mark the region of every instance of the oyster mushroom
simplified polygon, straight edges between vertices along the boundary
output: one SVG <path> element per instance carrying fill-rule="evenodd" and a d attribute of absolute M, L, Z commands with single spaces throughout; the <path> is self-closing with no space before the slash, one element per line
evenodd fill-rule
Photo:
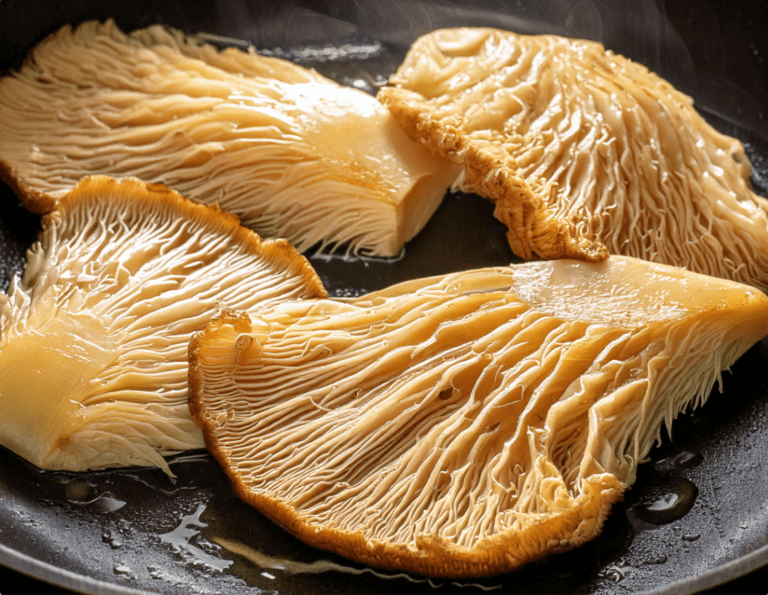
<path fill-rule="evenodd" d="M 418 39 L 379 97 L 408 132 L 436 152 L 466 166 L 459 187 L 494 200 L 496 217 L 507 225 L 510 247 L 523 259 L 572 257 L 598 261 L 610 253 L 637 257 L 767 288 L 768 284 L 768 202 L 750 189 L 751 168 L 741 143 L 716 131 L 695 111 L 690 98 L 641 65 L 606 50 L 598 43 L 549 35 L 527 36 L 493 29 L 458 28 L 435 31 Z"/>
<path fill-rule="evenodd" d="M 86 178 L 59 201 L 57 210 L 44 217 L 40 240 L 31 248 L 22 278 L 14 277 L 7 294 L 0 294 L 0 443 L 42 469 L 75 471 L 135 465 L 160 467 L 170 474 L 164 455 L 204 447 L 201 432 L 189 415 L 187 403 L 188 341 L 221 306 L 250 310 L 255 306 L 295 298 L 323 297 L 326 293 L 310 264 L 284 240 L 263 241 L 253 232 L 240 226 L 235 216 L 215 208 L 192 203 L 167 188 L 130 179 L 116 180 L 100 176 Z"/>
<path fill-rule="evenodd" d="M 392 256 L 425 225 L 461 168 L 433 154 L 409 138 L 377 99 L 357 89 L 341 86 L 315 72 L 286 61 L 232 48 L 221 51 L 184 37 L 179 31 L 155 26 L 125 34 L 113 23 L 89 21 L 75 28 L 64 27 L 37 45 L 19 71 L 0 79 L 0 175 L 16 190 L 27 209 L 44 214 L 87 173 L 137 177 L 147 182 L 164 183 L 191 200 L 219 206 L 240 216 L 243 223 L 265 237 L 286 237 L 300 252 L 310 247 L 333 248 L 342 245 L 351 252 Z"/>
<path fill-rule="evenodd" d="M 535 262 L 504 268 L 475 270 L 408 282 L 352 300 L 298 300 L 248 314 L 229 312 L 215 318 L 190 342 L 190 410 L 204 431 L 207 446 L 227 472 L 237 495 L 308 543 L 373 566 L 444 577 L 484 576 L 511 570 L 547 554 L 570 549 L 598 535 L 611 506 L 634 481 L 638 464 L 644 461 L 662 429 L 682 410 L 702 404 L 723 370 L 768 332 L 768 297 L 755 288 L 629 257 L 613 257 L 599 263 L 568 260 Z"/>

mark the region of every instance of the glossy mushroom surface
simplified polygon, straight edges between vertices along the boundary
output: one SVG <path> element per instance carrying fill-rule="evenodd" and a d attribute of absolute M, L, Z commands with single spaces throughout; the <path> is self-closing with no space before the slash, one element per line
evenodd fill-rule
<path fill-rule="evenodd" d="M 47 212 L 84 175 L 103 174 L 165 184 L 193 201 L 217 205 L 238 215 L 245 224 L 264 237 L 286 237 L 298 250 L 339 248 L 355 253 L 393 256 L 424 226 L 457 176 L 460 168 L 412 141 L 382 105 L 371 94 L 335 83 L 311 70 L 286 61 L 231 47 L 221 51 L 175 30 L 157 25 L 125 34 L 111 21 L 91 21 L 61 28 L 36 46 L 20 70 L 0 79 L 0 175 L 16 190 L 25 206 L 37 213 Z"/>
<path fill-rule="evenodd" d="M 0 443 L 42 469 L 75 471 L 130 466 L 158 466 L 171 473 L 163 456 L 204 447 L 202 434 L 188 413 L 188 341 L 222 306 L 245 309 L 286 299 L 323 297 L 326 293 L 310 264 L 284 240 L 264 240 L 238 223 L 237 218 L 216 208 L 195 204 L 163 186 L 148 185 L 134 179 L 119 180 L 97 176 L 87 178 L 59 201 L 57 210 L 44 217 L 40 240 L 31 247 L 23 276 L 13 278 L 7 294 L 0 295 Z"/>
<path fill-rule="evenodd" d="M 190 344 L 190 410 L 204 431 L 207 446 L 227 472 L 236 494 L 308 543 L 373 566 L 443 577 L 485 576 L 510 571 L 550 553 L 571 549 L 598 535 L 612 504 L 621 498 L 662 430 L 681 411 L 702 404 L 723 370 L 768 332 L 768 297 L 752 287 L 631 258 L 613 257 L 600 263 L 561 260 L 463 272 L 412 281 L 351 300 L 297 300 L 250 314 L 229 312 L 212 320 Z"/>
<path fill-rule="evenodd" d="M 600 261 L 610 253 L 631 256 L 768 288 L 768 202 L 750 189 L 751 167 L 741 142 L 718 132 L 695 111 L 692 100 L 642 65 L 605 49 L 600 43 L 551 35 L 528 36 L 486 27 L 436 30 L 414 41 L 403 63 L 378 95 L 409 134 L 442 155 L 465 165 L 459 187 L 494 200 L 496 217 L 507 225 L 511 249 L 523 259 L 569 257 Z"/>

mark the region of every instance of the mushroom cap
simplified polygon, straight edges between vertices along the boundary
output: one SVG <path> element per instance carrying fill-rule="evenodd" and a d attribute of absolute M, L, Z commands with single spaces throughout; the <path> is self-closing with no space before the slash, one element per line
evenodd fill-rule
<path fill-rule="evenodd" d="M 284 240 L 262 241 L 254 232 L 239 225 L 237 218 L 219 209 L 192 203 L 168 188 L 131 179 L 117 180 L 97 175 L 84 180 L 58 202 L 57 210 L 44 217 L 39 241 L 30 249 L 24 275 L 13 279 L 7 295 L 0 295 L 0 443 L 42 469 L 77 471 L 135 465 L 158 466 L 171 474 L 162 455 L 204 447 L 202 434 L 188 413 L 188 341 L 222 306 L 246 310 L 288 299 L 326 296 L 325 292 L 311 265 Z"/>
<path fill-rule="evenodd" d="M 438 153 L 462 163 L 465 168 L 459 187 L 494 200 L 496 217 L 507 225 L 510 248 L 523 259 L 572 257 L 599 261 L 609 253 L 632 256 L 768 288 L 768 201 L 750 191 L 751 168 L 740 142 L 717 132 L 693 109 L 692 100 L 643 66 L 604 49 L 600 43 L 549 35 L 527 36 L 489 28 L 460 28 L 437 30 L 418 39 L 379 97 L 410 135 Z"/>
<path fill-rule="evenodd" d="M 768 332 L 768 296 L 751 287 L 633 258 L 613 257 L 599 263 L 570 260 L 532 262 L 503 268 L 474 270 L 408 282 L 352 300 L 298 300 L 248 314 L 228 312 L 216 317 L 190 342 L 190 411 L 203 429 L 206 444 L 230 477 L 235 493 L 309 544 L 373 566 L 444 577 L 484 576 L 509 571 L 547 554 L 573 548 L 598 535 L 611 506 L 634 481 L 637 467 L 678 412 L 703 403 L 721 372 Z"/>
<path fill-rule="evenodd" d="M 75 28 L 65 26 L 38 44 L 20 70 L 0 80 L 0 174 L 17 192 L 26 208 L 44 214 L 86 174 L 104 174 L 166 184 L 193 201 L 222 206 L 264 237 L 286 237 L 300 252 L 310 247 L 333 248 L 343 244 L 351 252 L 393 256 L 425 225 L 461 168 L 427 150 L 408 137 L 386 108 L 366 92 L 339 85 L 315 72 L 283 60 L 233 48 L 220 51 L 172 29 L 154 26 L 125 34 L 112 22 L 88 21 Z"/>

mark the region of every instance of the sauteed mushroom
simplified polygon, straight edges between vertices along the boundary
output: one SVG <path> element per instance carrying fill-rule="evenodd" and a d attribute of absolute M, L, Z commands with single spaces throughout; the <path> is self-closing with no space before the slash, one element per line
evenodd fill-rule
<path fill-rule="evenodd" d="M 221 51 L 186 38 L 178 31 L 154 26 L 125 35 L 112 21 L 102 24 L 91 20 L 74 28 L 64 27 L 39 44 L 19 71 L 0 80 L 0 173 L 16 190 L 25 205 L 36 213 L 46 212 L 84 175 L 135 176 L 147 182 L 163 182 L 189 199 L 219 206 L 240 216 L 244 224 L 266 237 L 286 237 L 300 252 L 315 245 L 324 248 L 344 245 L 348 251 L 393 256 L 425 225 L 460 170 L 455 164 L 434 155 L 409 138 L 377 99 L 359 90 L 343 86 L 288 61 L 231 48 Z"/>
<path fill-rule="evenodd" d="M 263 241 L 253 232 L 240 226 L 236 217 L 217 208 L 194 204 L 167 188 L 130 179 L 119 180 L 99 176 L 87 178 L 58 202 L 57 210 L 44 217 L 40 241 L 31 248 L 22 279 L 14 278 L 7 295 L 0 295 L 0 443 L 42 469 L 77 471 L 130 465 L 159 466 L 170 474 L 164 455 L 204 446 L 201 433 L 189 415 L 187 404 L 188 343 L 193 332 L 200 330 L 221 305 L 243 309 L 293 298 L 323 297 L 326 293 L 309 263 L 284 240 Z"/>
<path fill-rule="evenodd" d="M 768 332 L 768 297 L 752 287 L 630 258 L 612 257 L 600 263 L 564 260 L 471 271 L 412 281 L 351 300 L 297 300 L 247 313 L 227 312 L 212 320 L 190 343 L 190 411 L 203 429 L 207 446 L 229 475 L 236 494 L 310 544 L 374 566 L 448 577 L 482 576 L 508 571 L 547 554 L 575 547 L 598 535 L 611 506 L 634 481 L 637 469 L 662 431 L 682 409 L 702 404 L 722 371 Z"/>
<path fill-rule="evenodd" d="M 693 108 L 691 99 L 643 66 L 606 50 L 598 43 L 549 35 L 527 36 L 494 29 L 457 28 L 435 31 L 418 39 L 379 97 L 411 135 L 436 152 L 465 164 L 461 187 L 494 200 L 496 217 L 509 226 L 508 238 L 513 251 L 523 259 L 572 257 L 599 261 L 609 253 L 628 255 L 768 288 L 768 201 L 750 191 L 751 168 L 741 143 L 714 130 Z"/>

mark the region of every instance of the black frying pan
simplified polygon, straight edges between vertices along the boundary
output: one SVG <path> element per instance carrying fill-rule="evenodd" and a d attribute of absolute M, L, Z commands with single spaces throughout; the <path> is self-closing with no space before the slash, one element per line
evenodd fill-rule
<path fill-rule="evenodd" d="M 88 594 L 170 593 L 239 593 L 328 594 L 401 592 L 405 594 L 466 593 L 689 593 L 728 583 L 727 588 L 763 595 L 768 591 L 768 382 L 763 379 L 768 362 L 768 340 L 752 348 L 725 377 L 723 394 L 715 392 L 704 407 L 677 420 L 673 434 L 654 451 L 652 461 L 640 468 L 637 483 L 613 512 L 600 537 L 576 551 L 551 557 L 508 576 L 463 583 L 374 575 L 337 557 L 308 548 L 234 498 L 218 466 L 204 452 L 180 457 L 172 464 L 179 481 L 174 485 L 158 470 L 129 470 L 85 474 L 41 473 L 5 450 L 0 451 L 0 594 L 17 593 L 11 581 L 30 574 L 28 587 L 45 594 L 41 581 Z M 744 141 L 755 169 L 753 182 L 757 191 L 768 197 L 768 19 L 764 9 L 737 2 L 590 1 L 551 0 L 499 2 L 372 0 L 272 4 L 246 0 L 101 2 L 0 0 L 0 70 L 17 67 L 33 44 L 63 24 L 113 16 L 124 30 L 161 22 L 192 32 L 202 31 L 250 41 L 258 48 L 301 61 L 344 83 L 359 82 L 374 92 L 374 83 L 395 69 L 409 44 L 420 34 L 441 26 L 490 25 L 526 33 L 546 32 L 601 40 L 607 47 L 645 64 L 694 97 L 699 108 L 717 128 Z M 512 260 L 501 225 L 492 218 L 490 205 L 475 196 L 449 195 L 432 221 L 397 260 L 349 260 L 314 256 L 310 258 L 333 295 L 373 290 L 403 279 L 493 264 L 505 264 Z M 39 221 L 21 209 L 9 188 L 0 185 L 0 283 L 5 288 L 13 272 L 23 267 L 24 250 L 34 240 Z M 215 538 L 224 536 L 253 548 L 262 558 L 256 561 L 217 546 Z M 311 563 L 328 559 L 344 568 L 312 574 Z M 348 51 L 330 60 L 320 49 L 345 45 Z"/>

